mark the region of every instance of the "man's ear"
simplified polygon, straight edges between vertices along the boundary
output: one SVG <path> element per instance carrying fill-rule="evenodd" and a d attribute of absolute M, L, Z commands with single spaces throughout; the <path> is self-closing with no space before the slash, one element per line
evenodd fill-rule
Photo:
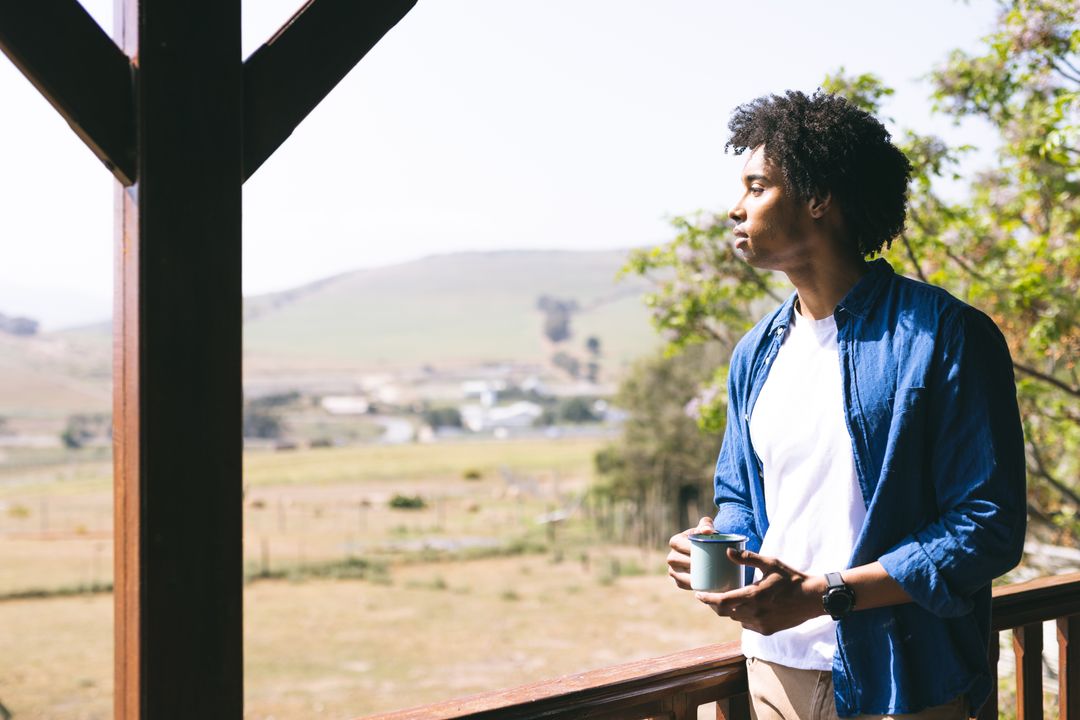
<path fill-rule="evenodd" d="M 812 196 L 808 202 L 808 208 L 811 215 L 814 219 L 822 219 L 831 206 L 831 194 L 826 194 L 822 196 Z"/>

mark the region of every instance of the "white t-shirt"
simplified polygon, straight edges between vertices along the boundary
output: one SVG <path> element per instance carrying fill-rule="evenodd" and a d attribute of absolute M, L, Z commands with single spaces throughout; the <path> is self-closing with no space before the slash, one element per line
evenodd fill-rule
<path fill-rule="evenodd" d="M 815 575 L 846 569 L 866 513 L 855 470 L 851 437 L 846 424 L 835 318 L 812 320 L 796 312 L 753 409 L 750 421 L 750 438 L 763 467 L 765 504 L 769 525 L 759 553 L 776 558 L 797 570 Z M 835 622 L 823 614 L 793 628 L 765 636 L 743 629 L 742 646 L 743 654 L 794 668 L 830 670 L 836 645 Z"/>

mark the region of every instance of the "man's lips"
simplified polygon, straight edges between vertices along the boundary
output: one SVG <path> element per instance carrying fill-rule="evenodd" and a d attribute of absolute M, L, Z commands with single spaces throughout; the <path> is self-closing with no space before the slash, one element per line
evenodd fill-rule
<path fill-rule="evenodd" d="M 748 244 L 749 235 L 743 231 L 737 229 L 733 231 L 734 238 L 735 236 L 734 244 L 736 248 Z"/>

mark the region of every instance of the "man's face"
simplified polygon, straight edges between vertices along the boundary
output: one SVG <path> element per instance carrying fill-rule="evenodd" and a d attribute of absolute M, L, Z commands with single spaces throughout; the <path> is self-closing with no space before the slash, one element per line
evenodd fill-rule
<path fill-rule="evenodd" d="M 752 151 L 743 169 L 741 196 L 729 212 L 729 217 L 734 223 L 734 245 L 736 252 L 751 265 L 764 269 L 787 271 L 805 264 L 813 251 L 814 227 L 808 203 L 788 193 L 784 188 L 781 170 L 767 161 L 763 145 Z"/>

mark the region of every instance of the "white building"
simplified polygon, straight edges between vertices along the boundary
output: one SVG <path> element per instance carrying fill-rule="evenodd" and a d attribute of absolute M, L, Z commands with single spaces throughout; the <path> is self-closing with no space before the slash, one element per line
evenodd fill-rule
<path fill-rule="evenodd" d="M 523 401 L 519 401 L 506 406 L 492 407 L 474 404 L 466 405 L 461 408 L 462 423 L 470 430 L 474 432 L 484 432 L 498 429 L 525 428 L 532 427 L 534 423 L 543 413 L 542 407 L 534 403 Z"/>

